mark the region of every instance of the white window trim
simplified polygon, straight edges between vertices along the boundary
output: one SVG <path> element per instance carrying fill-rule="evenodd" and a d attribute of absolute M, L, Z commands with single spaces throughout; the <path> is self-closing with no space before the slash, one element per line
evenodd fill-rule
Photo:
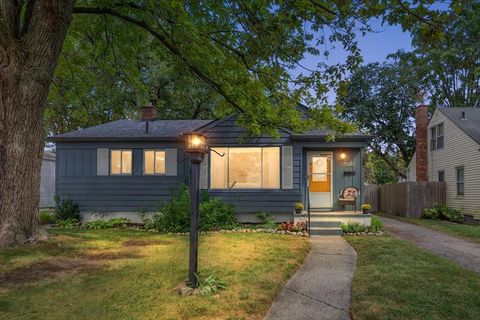
<path fill-rule="evenodd" d="M 457 198 L 463 198 L 465 195 L 465 167 L 463 166 L 459 166 L 455 167 L 455 194 Z M 463 169 L 463 180 L 459 181 L 458 178 L 458 171 L 459 169 Z M 458 185 L 460 183 L 464 184 L 463 185 L 463 194 L 459 194 Z"/>
<path fill-rule="evenodd" d="M 212 177 L 211 173 L 213 161 L 211 156 L 208 156 L 210 160 L 208 164 L 208 186 L 209 190 L 222 191 L 232 191 L 236 192 L 241 191 L 246 191 L 257 190 L 264 191 L 282 190 L 282 150 L 281 146 L 270 146 L 265 146 L 219 146 L 211 147 L 210 149 L 224 148 L 228 149 L 224 156 L 227 157 L 227 188 L 212 188 L 211 185 L 212 185 L 211 181 Z M 230 188 L 230 159 L 229 157 L 230 153 L 230 149 L 234 149 L 237 148 L 243 149 L 252 148 L 261 148 L 261 178 L 260 176 L 262 187 L 256 188 Z M 279 186 L 276 188 L 263 188 L 263 148 L 278 148 L 279 156 L 278 170 L 279 180 Z"/>
<path fill-rule="evenodd" d="M 440 122 L 442 123 L 439 123 L 430 127 L 429 134 L 430 138 L 429 141 L 430 149 L 431 151 L 440 150 L 444 148 L 445 144 L 445 137 L 444 139 L 445 133 L 445 127 L 444 122 Z M 440 148 L 438 142 L 440 137 L 443 137 L 443 144 Z M 439 135 L 439 126 L 442 125 L 443 127 L 443 134 L 441 135 Z M 432 129 L 436 130 L 435 131 L 435 137 L 433 137 L 432 133 Z M 435 148 L 432 148 L 432 143 L 436 144 L 435 145 Z"/>
<path fill-rule="evenodd" d="M 125 149 L 120 148 L 116 149 L 109 149 L 109 175 L 112 176 L 129 176 L 133 175 L 133 169 L 134 171 L 133 162 L 133 150 L 131 149 Z M 126 151 L 130 151 L 131 153 L 131 172 L 129 173 L 122 173 L 124 172 L 116 173 L 112 173 L 112 153 L 115 151 L 119 151 L 121 152 L 120 159 L 120 171 L 122 171 L 123 163 L 123 152 Z"/>
<path fill-rule="evenodd" d="M 143 160 L 142 171 L 144 176 L 162 176 L 166 175 L 167 171 L 167 150 L 165 149 L 143 149 L 143 156 L 142 154 Z M 146 173 L 145 170 L 145 152 L 147 152 L 148 151 L 153 151 L 154 153 L 154 172 L 152 173 Z M 164 163 L 165 161 L 164 169 L 164 173 L 156 173 L 155 171 L 156 159 L 155 152 L 164 152 L 165 158 Z"/>

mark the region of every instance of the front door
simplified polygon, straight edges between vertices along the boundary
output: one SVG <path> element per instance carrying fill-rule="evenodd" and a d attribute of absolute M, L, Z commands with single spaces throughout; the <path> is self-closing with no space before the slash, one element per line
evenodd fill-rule
<path fill-rule="evenodd" d="M 311 208 L 332 208 L 332 160 L 333 156 L 331 152 L 307 152 L 308 164 L 309 194 Z"/>

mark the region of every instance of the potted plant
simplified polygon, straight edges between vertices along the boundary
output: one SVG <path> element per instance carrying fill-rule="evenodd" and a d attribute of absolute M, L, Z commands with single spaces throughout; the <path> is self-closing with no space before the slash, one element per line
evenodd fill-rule
<path fill-rule="evenodd" d="M 371 205 L 367 203 L 363 204 L 362 203 L 361 209 L 362 207 L 362 213 L 365 214 L 369 214 L 371 209 Z"/>
<path fill-rule="evenodd" d="M 301 214 L 304 208 L 303 203 L 299 202 L 295 203 L 295 213 L 297 214 Z"/>

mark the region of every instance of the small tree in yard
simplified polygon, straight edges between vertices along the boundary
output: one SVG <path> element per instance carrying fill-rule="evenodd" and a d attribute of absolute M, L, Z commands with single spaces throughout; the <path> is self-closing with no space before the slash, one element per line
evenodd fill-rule
<path fill-rule="evenodd" d="M 356 23 L 360 21 L 364 31 L 368 31 L 366 23 L 369 17 L 385 12 L 389 14 L 388 23 L 400 23 L 408 28 L 419 27 L 439 15 L 423 6 L 408 9 L 403 2 L 371 3 L 352 1 L 303 1 L 299 2 L 255 1 L 226 2 L 206 1 L 171 1 L 41 0 L 1 0 L 0 5 L 0 248 L 38 236 L 41 232 L 38 215 L 39 203 L 40 168 L 45 134 L 43 120 L 47 97 L 57 63 L 73 14 L 107 16 L 137 28 L 147 36 L 156 39 L 158 43 L 186 73 L 203 82 L 223 99 L 218 108 L 218 114 L 239 113 L 239 123 L 248 127 L 253 134 L 265 133 L 277 136 L 279 127 L 290 128 L 294 133 L 313 126 L 329 128 L 341 133 L 351 130 L 351 126 L 335 118 L 330 108 L 323 108 L 325 100 L 319 99 L 333 81 L 359 62 L 359 53 L 354 38 Z M 345 68 L 323 68 L 308 75 L 302 74 L 293 77 L 289 71 L 296 68 L 307 52 L 314 55 L 325 54 L 316 45 L 327 40 L 339 43 L 351 53 Z M 302 120 L 295 107 L 301 99 L 314 107 L 308 120 Z M 124 45 L 129 46 L 126 38 Z"/>

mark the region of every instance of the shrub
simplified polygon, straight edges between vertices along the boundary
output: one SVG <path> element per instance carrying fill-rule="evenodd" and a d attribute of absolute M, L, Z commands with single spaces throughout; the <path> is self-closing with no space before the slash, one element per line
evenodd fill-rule
<path fill-rule="evenodd" d="M 57 220 L 57 227 L 67 229 L 71 229 L 80 225 L 79 220 L 77 219 L 67 219 L 63 220 Z"/>
<path fill-rule="evenodd" d="M 46 211 L 40 211 L 40 217 L 39 215 L 40 222 L 42 225 L 53 224 L 55 223 L 55 215 L 50 213 Z"/>
<path fill-rule="evenodd" d="M 462 223 L 464 222 L 464 218 L 462 213 L 458 210 L 448 207 L 442 204 L 435 204 L 434 208 L 425 209 L 421 217 L 421 218 L 426 219 L 435 219 L 446 220 L 451 222 Z"/>
<path fill-rule="evenodd" d="M 62 201 L 59 196 L 56 196 L 55 199 L 55 216 L 57 221 L 62 220 L 75 219 L 79 221 L 81 218 L 80 214 L 79 205 L 72 200 L 70 199 L 64 200 Z"/>
<path fill-rule="evenodd" d="M 172 194 L 172 200 L 164 203 L 159 213 L 154 214 L 151 218 L 145 218 L 144 221 L 146 229 L 155 229 L 161 232 L 185 232 L 189 231 L 190 223 L 190 197 L 187 185 L 181 185 L 179 189 Z M 200 217 L 200 230 L 203 231 L 236 228 L 239 224 L 232 206 L 224 204 L 219 198 L 213 198 L 203 195 L 199 205 Z"/>
<path fill-rule="evenodd" d="M 82 225 L 84 228 L 91 229 L 102 229 L 121 228 L 125 228 L 131 222 L 129 219 L 125 218 L 115 218 L 107 220 L 100 219 L 92 221 L 87 222 Z"/>
<path fill-rule="evenodd" d="M 372 216 L 371 219 L 371 224 L 368 228 L 369 233 L 370 232 L 374 232 L 383 231 L 384 229 L 384 227 L 382 221 L 376 216 Z"/>
<path fill-rule="evenodd" d="M 256 214 L 257 218 L 261 221 L 261 224 L 259 226 L 266 229 L 276 229 L 277 227 L 277 225 L 274 220 L 272 215 L 268 213 L 264 212 L 259 212 Z"/>
<path fill-rule="evenodd" d="M 292 221 L 288 222 L 284 222 L 282 223 L 278 226 L 278 230 L 288 231 L 295 232 L 300 232 L 304 230 L 306 226 L 305 222 L 297 222 L 296 224 Z"/>
<path fill-rule="evenodd" d="M 342 223 L 341 227 L 343 232 L 346 233 L 351 233 L 370 232 L 374 232 L 383 231 L 384 227 L 382 221 L 377 217 L 372 215 L 371 220 L 371 225 L 369 226 L 365 226 L 364 224 L 356 222 L 350 223 Z"/>
<path fill-rule="evenodd" d="M 200 230 L 204 231 L 226 229 L 233 229 L 239 226 L 239 224 L 233 208 L 233 206 L 223 203 L 220 199 L 216 198 L 211 198 L 205 197 L 203 201 L 199 204 L 200 216 Z"/>
<path fill-rule="evenodd" d="M 227 284 L 220 278 L 214 275 L 210 275 L 204 279 L 203 280 L 200 276 L 196 275 L 198 283 L 198 288 L 200 296 L 201 295 L 214 295 L 218 294 L 220 290 L 223 290 L 227 288 Z"/>
<path fill-rule="evenodd" d="M 341 227 L 343 232 L 346 233 L 356 233 L 365 232 L 367 229 L 365 225 L 357 222 L 352 222 L 354 223 L 342 223 Z"/>

